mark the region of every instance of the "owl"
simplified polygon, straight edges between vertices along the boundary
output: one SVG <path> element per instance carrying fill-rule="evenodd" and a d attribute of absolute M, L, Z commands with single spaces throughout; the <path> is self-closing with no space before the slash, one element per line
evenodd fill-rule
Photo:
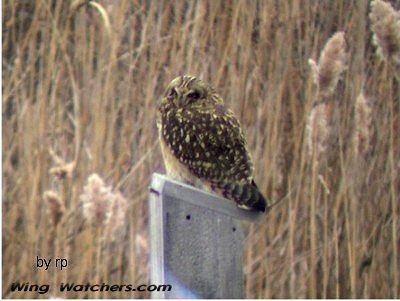
<path fill-rule="evenodd" d="M 184 182 L 204 190 L 216 193 L 237 203 L 240 208 L 265 212 L 269 205 L 257 187 L 253 179 L 253 165 L 247 148 L 245 139 L 239 122 L 232 112 L 225 105 L 223 100 L 211 86 L 192 76 L 184 75 L 176 78 L 169 84 L 159 104 L 157 112 L 157 125 L 162 153 L 168 177 Z"/>

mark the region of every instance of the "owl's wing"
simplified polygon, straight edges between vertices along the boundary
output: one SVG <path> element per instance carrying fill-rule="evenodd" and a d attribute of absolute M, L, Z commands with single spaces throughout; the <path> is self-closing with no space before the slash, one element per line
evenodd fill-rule
<path fill-rule="evenodd" d="M 209 110 L 192 112 L 188 110 L 181 110 L 173 114 L 169 114 L 168 121 L 163 124 L 172 128 L 166 130 L 169 135 L 165 137 L 167 142 L 179 160 L 188 167 L 190 171 L 200 178 L 213 182 L 222 179 L 229 181 L 241 183 L 250 183 L 252 178 L 253 168 L 250 157 L 246 148 L 246 143 L 239 123 L 232 113 L 221 106 L 216 106 L 213 110 Z"/>
<path fill-rule="evenodd" d="M 170 111 L 164 116 L 162 133 L 167 144 L 179 161 L 186 166 L 195 175 L 199 178 L 209 182 L 213 190 L 222 193 L 225 197 L 235 200 L 240 207 L 262 211 L 267 209 L 267 201 L 260 192 L 252 179 L 253 167 L 250 157 L 246 148 L 246 143 L 238 121 L 231 112 L 222 107 L 217 106 L 213 109 L 192 111 L 181 109 Z"/>

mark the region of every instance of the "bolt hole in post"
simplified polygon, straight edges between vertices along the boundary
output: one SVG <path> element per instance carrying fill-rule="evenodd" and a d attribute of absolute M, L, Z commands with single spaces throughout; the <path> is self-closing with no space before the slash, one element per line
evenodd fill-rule
<path fill-rule="evenodd" d="M 232 227 L 232 231 L 235 232 L 236 232 L 236 227 Z"/>
<path fill-rule="evenodd" d="M 186 214 L 186 219 L 189 220 L 191 220 L 191 215 L 189 213 L 187 216 Z"/>

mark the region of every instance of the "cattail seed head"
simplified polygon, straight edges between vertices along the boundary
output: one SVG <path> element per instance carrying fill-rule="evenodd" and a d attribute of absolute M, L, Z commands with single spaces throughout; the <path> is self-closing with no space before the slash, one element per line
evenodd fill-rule
<path fill-rule="evenodd" d="M 355 110 L 355 121 L 354 142 L 354 150 L 356 155 L 365 157 L 369 152 L 374 129 L 373 130 L 372 117 L 372 109 L 370 101 L 364 94 L 362 91 L 356 99 Z"/>
<path fill-rule="evenodd" d="M 313 106 L 308 119 L 306 127 L 306 143 L 308 150 L 308 154 L 311 159 L 319 165 L 323 162 L 329 162 L 334 152 L 335 140 L 336 134 L 335 130 L 337 122 L 335 111 L 336 107 L 332 97 L 342 74 L 347 68 L 347 58 L 348 54 L 346 50 L 346 44 L 344 36 L 344 32 L 337 32 L 326 43 L 320 55 L 318 63 L 311 59 L 309 61 L 314 82 L 317 86 L 317 91 L 313 101 Z"/>
<path fill-rule="evenodd" d="M 107 215 L 105 223 L 108 230 L 106 231 L 113 242 L 114 241 L 119 240 L 123 238 L 124 230 L 126 223 L 126 215 L 128 207 L 128 203 L 126 199 L 122 195 L 119 191 L 113 194 L 111 207 Z"/>
<path fill-rule="evenodd" d="M 81 194 L 80 199 L 82 203 L 83 215 L 88 222 L 93 225 L 100 226 L 100 225 L 104 226 L 103 239 L 111 241 L 121 240 L 124 236 L 124 231 L 126 223 L 126 215 L 128 207 L 128 202 L 119 191 L 112 191 L 112 187 L 106 186 L 103 180 L 96 174 L 93 174 L 89 176 L 87 185 L 84 188 L 84 192 Z"/>
<path fill-rule="evenodd" d="M 313 60 L 309 58 L 309 64 L 311 68 L 314 81 L 318 88 L 318 94 L 317 98 L 320 99 L 323 97 L 331 95 L 335 89 L 342 73 L 347 67 L 347 61 L 346 44 L 344 36 L 344 32 L 337 32 L 329 39 L 321 53 L 318 64 Z"/>
<path fill-rule="evenodd" d="M 87 184 L 84 188 L 84 192 L 80 195 L 80 199 L 82 203 L 83 214 L 87 221 L 95 225 L 101 225 L 105 222 L 107 215 L 111 209 L 112 203 L 114 196 L 111 191 L 111 187 L 107 187 L 102 179 L 96 174 L 93 174 L 89 176 Z"/>
<path fill-rule="evenodd" d="M 377 48 L 377 53 L 380 58 L 388 60 L 400 66 L 400 13 L 394 10 L 390 4 L 381 0 L 375 0 L 371 2 L 371 11 L 369 16 L 373 33 L 373 41 Z"/>
<path fill-rule="evenodd" d="M 306 142 L 309 156 L 311 157 L 315 156 L 314 158 L 319 161 L 328 155 L 330 150 L 332 149 L 331 145 L 333 142 L 333 136 L 332 113 L 332 104 L 328 102 L 323 102 L 314 106 L 311 111 L 308 120 L 306 127 Z"/>

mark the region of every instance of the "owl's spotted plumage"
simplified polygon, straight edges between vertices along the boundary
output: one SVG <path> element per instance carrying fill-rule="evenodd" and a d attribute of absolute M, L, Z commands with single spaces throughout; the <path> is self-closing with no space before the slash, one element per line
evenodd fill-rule
<path fill-rule="evenodd" d="M 187 76 L 180 76 L 171 82 L 164 95 L 158 108 L 157 123 L 163 157 L 168 175 L 178 180 L 183 181 L 203 189 L 211 190 L 229 199 L 233 200 L 242 208 L 266 211 L 266 201 L 253 181 L 253 165 L 246 147 L 246 142 L 239 123 L 231 111 L 226 108 L 222 99 L 211 87 L 195 77 Z"/>

